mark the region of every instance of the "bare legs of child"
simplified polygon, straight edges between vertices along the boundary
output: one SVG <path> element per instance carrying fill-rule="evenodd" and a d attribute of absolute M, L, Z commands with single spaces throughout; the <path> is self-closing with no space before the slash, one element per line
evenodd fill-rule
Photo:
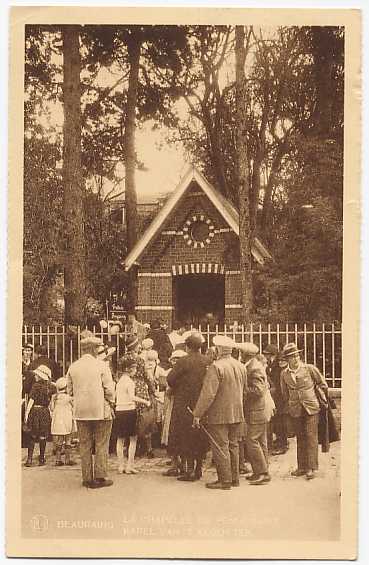
<path fill-rule="evenodd" d="M 118 473 L 121 474 L 124 472 L 124 438 L 118 436 L 116 446 L 116 450 L 118 461 Z"/>
<path fill-rule="evenodd" d="M 129 440 L 128 453 L 128 460 L 125 472 L 127 473 L 125 474 L 137 474 L 138 472 L 134 467 L 134 460 L 136 451 L 137 441 L 137 436 L 130 436 Z"/>
<path fill-rule="evenodd" d="M 124 454 L 124 438 L 118 437 L 117 442 L 118 471 L 121 474 L 125 472 L 127 474 L 137 474 L 138 472 L 134 467 L 134 462 L 136 450 L 137 442 L 137 436 L 129 436 L 128 453 L 128 459 L 125 467 Z"/>

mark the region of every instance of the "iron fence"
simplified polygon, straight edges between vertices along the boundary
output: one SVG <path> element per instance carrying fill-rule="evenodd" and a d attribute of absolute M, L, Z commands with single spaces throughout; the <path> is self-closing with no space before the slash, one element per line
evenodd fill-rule
<path fill-rule="evenodd" d="M 281 349 L 285 343 L 293 341 L 303 350 L 301 354 L 304 361 L 316 365 L 324 375 L 330 388 L 341 388 L 342 382 L 342 333 L 341 324 L 333 323 L 327 323 L 317 324 L 313 323 L 295 324 L 269 324 L 265 325 L 252 323 L 247 325 L 229 326 L 199 326 L 198 330 L 203 334 L 209 347 L 212 343 L 212 338 L 217 334 L 229 335 L 237 342 L 251 341 L 258 345 L 261 353 L 270 342 Z M 64 374 L 70 363 L 80 356 L 80 335 L 84 328 L 78 328 L 72 333 L 63 326 L 23 326 L 23 343 L 30 343 L 34 346 L 46 344 L 49 357 L 53 358 L 62 366 Z M 106 343 L 117 348 L 118 357 L 122 353 L 125 331 L 113 335 L 109 329 L 93 328 L 93 333 Z"/>

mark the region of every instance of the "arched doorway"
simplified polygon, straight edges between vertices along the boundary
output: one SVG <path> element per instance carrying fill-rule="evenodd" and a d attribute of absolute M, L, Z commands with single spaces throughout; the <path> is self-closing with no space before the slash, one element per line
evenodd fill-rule
<path fill-rule="evenodd" d="M 190 274 L 178 275 L 173 277 L 173 296 L 174 318 L 194 325 L 205 324 L 211 319 L 214 323 L 222 323 L 224 320 L 225 298 L 225 278 L 223 274 Z"/>

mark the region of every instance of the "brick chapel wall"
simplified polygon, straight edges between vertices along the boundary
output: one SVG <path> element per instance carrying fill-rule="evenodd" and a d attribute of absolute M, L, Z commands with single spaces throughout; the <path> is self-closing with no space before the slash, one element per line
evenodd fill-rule
<path fill-rule="evenodd" d="M 190 189 L 177 205 L 177 209 L 163 226 L 160 234 L 154 239 L 141 258 L 140 262 L 138 284 L 138 313 L 140 320 L 146 322 L 158 317 L 170 326 L 173 312 L 172 305 L 172 266 L 189 264 L 208 263 L 223 265 L 225 269 L 225 304 L 233 306 L 240 303 L 240 290 L 239 277 L 236 273 L 239 269 L 239 241 L 237 237 L 205 194 L 193 195 Z M 195 215 L 203 214 L 212 220 L 216 230 L 225 230 L 215 234 L 211 242 L 203 248 L 197 248 L 187 245 L 183 235 L 169 234 L 165 232 L 181 232 L 186 220 Z M 236 320 L 240 321 L 240 309 L 225 308 L 225 320 L 227 324 Z M 146 310 L 144 306 L 150 306 L 151 310 Z"/>
<path fill-rule="evenodd" d="M 206 263 L 211 262 L 225 265 L 226 269 L 232 270 L 239 269 L 239 245 L 237 236 L 233 232 L 221 233 L 216 233 L 212 241 L 202 249 L 187 245 L 182 235 L 166 235 L 165 232 L 172 231 L 181 231 L 185 221 L 194 214 L 203 214 L 213 220 L 216 229 L 230 230 L 228 225 L 206 196 L 192 196 L 187 193 L 178 205 L 177 210 L 163 228 L 161 233 L 152 243 L 141 258 L 140 272 L 171 272 L 172 265 L 190 263 Z"/>

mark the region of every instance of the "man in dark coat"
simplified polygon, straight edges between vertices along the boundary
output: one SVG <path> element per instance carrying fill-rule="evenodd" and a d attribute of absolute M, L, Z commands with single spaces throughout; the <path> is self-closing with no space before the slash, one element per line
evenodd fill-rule
<path fill-rule="evenodd" d="M 275 404 L 275 413 L 272 417 L 270 424 L 270 434 L 271 440 L 274 432 L 276 438 L 275 445 L 270 447 L 268 444 L 269 451 L 272 451 L 272 455 L 280 455 L 286 453 L 288 449 L 287 413 L 286 404 L 283 398 L 281 388 L 281 369 L 279 362 L 278 348 L 273 344 L 268 344 L 263 352 L 267 360 L 268 364 L 266 370 L 271 394 Z"/>
<path fill-rule="evenodd" d="M 169 432 L 168 449 L 172 454 L 176 451 L 181 458 L 184 472 L 177 480 L 190 481 L 198 480 L 202 474 L 202 462 L 208 446 L 202 431 L 192 427 L 192 416 L 188 409 L 193 410 L 200 394 L 209 359 L 200 353 L 200 349 L 202 342 L 202 335 L 193 332 L 185 341 L 187 356 L 179 359 L 167 377 L 168 384 L 173 392 L 174 400 Z"/>

